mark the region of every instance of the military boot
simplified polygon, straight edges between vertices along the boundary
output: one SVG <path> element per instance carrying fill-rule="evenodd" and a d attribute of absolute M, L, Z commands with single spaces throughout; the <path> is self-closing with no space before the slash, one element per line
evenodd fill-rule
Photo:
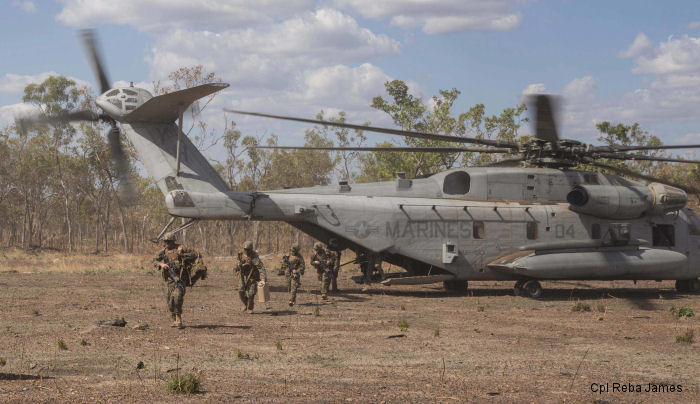
<path fill-rule="evenodd" d="M 321 297 L 321 299 L 325 301 L 326 300 L 328 300 L 327 294 L 322 294 Z"/>
<path fill-rule="evenodd" d="M 183 329 L 184 327 L 182 321 L 181 315 L 176 315 L 176 318 L 173 324 L 173 327 L 180 329 Z"/>
<path fill-rule="evenodd" d="M 295 303 L 295 302 L 290 300 L 289 303 L 289 307 L 293 307 Z"/>

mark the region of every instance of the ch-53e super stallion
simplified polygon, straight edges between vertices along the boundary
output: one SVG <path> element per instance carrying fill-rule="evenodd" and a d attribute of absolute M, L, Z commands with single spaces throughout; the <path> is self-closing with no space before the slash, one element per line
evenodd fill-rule
<path fill-rule="evenodd" d="M 534 138 L 522 143 L 424 133 L 238 111 L 233 112 L 461 144 L 476 144 L 483 147 L 397 148 L 349 148 L 355 150 L 498 153 L 517 156 L 485 167 L 456 168 L 421 178 L 406 178 L 400 174 L 395 181 L 327 186 L 259 192 L 232 192 L 205 158 L 181 131 L 183 112 L 196 100 L 229 86 L 221 83 L 207 84 L 155 97 L 140 87 L 111 88 L 89 31 L 83 33 L 103 93 L 95 101 L 103 113 L 81 110 L 54 116 L 34 118 L 40 122 L 101 121 L 112 125 L 107 138 L 119 170 L 126 166 L 118 134 L 123 133 L 133 145 L 139 158 L 164 195 L 167 208 L 173 218 L 161 233 L 160 238 L 176 217 L 191 219 L 174 231 L 178 231 L 197 220 L 216 219 L 283 221 L 323 242 L 335 237 L 339 246 L 367 255 L 372 262 L 384 261 L 405 269 L 406 273 L 389 275 L 382 283 L 387 285 L 443 282 L 448 290 L 466 290 L 468 280 L 513 280 L 515 294 L 538 298 L 543 292 L 539 280 L 675 280 L 678 291 L 695 292 L 700 291 L 700 217 L 687 206 L 686 188 L 603 163 L 596 159 L 641 160 L 700 163 L 696 161 L 632 154 L 635 150 L 696 148 L 700 145 L 646 146 L 596 146 L 558 138 L 549 96 L 536 96 Z M 582 163 L 643 180 L 648 184 L 605 173 L 572 169 Z M 522 161 L 531 164 L 530 168 L 517 167 Z"/>

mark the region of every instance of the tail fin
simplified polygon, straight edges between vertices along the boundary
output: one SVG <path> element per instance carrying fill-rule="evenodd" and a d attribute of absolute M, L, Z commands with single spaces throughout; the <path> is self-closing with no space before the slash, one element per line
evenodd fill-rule
<path fill-rule="evenodd" d="M 174 121 L 178 118 L 179 110 L 186 108 L 196 100 L 227 87 L 228 84 L 208 84 L 155 97 L 147 101 L 123 119 L 121 127 L 124 133 L 134 145 L 140 159 L 149 174 L 156 182 L 165 196 L 173 191 L 186 191 L 176 193 L 182 196 L 182 206 L 193 206 L 186 192 L 197 192 L 208 193 L 229 191 L 227 184 L 188 138 L 183 135 L 180 151 L 180 173 L 176 176 L 176 154 L 178 134 L 178 128 Z"/>

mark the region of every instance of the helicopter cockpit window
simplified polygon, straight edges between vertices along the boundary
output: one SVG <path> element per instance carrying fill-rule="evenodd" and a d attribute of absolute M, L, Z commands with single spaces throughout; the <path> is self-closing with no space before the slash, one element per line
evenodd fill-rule
<path fill-rule="evenodd" d="M 469 192 L 470 188 L 470 178 L 469 174 L 463 171 L 458 171 L 450 174 L 445 177 L 443 184 L 443 193 L 450 195 L 463 195 Z"/>
<path fill-rule="evenodd" d="M 653 246 L 666 247 L 671 247 L 675 246 L 675 230 L 673 224 L 657 224 L 652 227 L 652 242 Z"/>
<path fill-rule="evenodd" d="M 601 231 L 600 224 L 598 223 L 593 223 L 591 226 L 591 238 L 594 239 L 600 239 L 601 237 Z"/>
<path fill-rule="evenodd" d="M 527 222 L 526 227 L 526 235 L 528 240 L 533 240 L 537 239 L 538 235 L 538 230 L 537 223 L 535 222 Z"/>
<path fill-rule="evenodd" d="M 485 229 L 484 222 L 482 221 L 474 221 L 473 224 L 473 237 L 476 239 L 484 239 L 485 237 Z"/>
<path fill-rule="evenodd" d="M 106 96 L 109 97 L 115 96 L 119 94 L 119 90 L 118 89 L 114 89 L 116 90 L 113 90 L 107 93 Z"/>
<path fill-rule="evenodd" d="M 137 96 L 139 94 L 136 91 L 128 89 L 122 89 L 122 90 L 125 94 L 133 96 Z"/>

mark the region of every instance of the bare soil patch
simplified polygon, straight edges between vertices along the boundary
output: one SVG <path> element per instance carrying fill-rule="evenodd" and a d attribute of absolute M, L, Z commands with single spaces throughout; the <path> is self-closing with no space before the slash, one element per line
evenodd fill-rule
<path fill-rule="evenodd" d="M 271 273 L 272 302 L 256 305 L 256 314 L 242 313 L 227 260 L 215 260 L 209 278 L 186 292 L 183 330 L 171 329 L 160 276 L 150 271 L 146 258 L 130 258 L 131 270 L 73 271 L 30 270 L 31 263 L 17 270 L 5 260 L 0 275 L 0 357 L 7 361 L 0 369 L 0 401 L 60 401 L 83 402 L 106 401 L 173 401 L 164 384 L 178 373 L 201 375 L 203 393 L 183 397 L 185 401 L 229 401 L 342 402 L 468 401 L 511 402 L 700 402 L 700 343 L 676 344 L 676 336 L 690 329 L 700 332 L 697 316 L 676 318 L 669 311 L 670 305 L 700 308 L 700 296 L 674 293 L 672 282 L 544 282 L 545 296 L 537 301 L 512 296 L 512 282 L 474 282 L 466 295 L 447 295 L 439 285 L 361 288 L 348 278 L 358 274 L 356 267 L 343 271 L 339 284 L 342 290 L 325 303 L 319 299 L 315 274 L 305 274 L 297 306 L 289 309 L 282 278 Z M 681 393 L 592 393 L 591 384 L 641 384 L 645 389 L 649 383 L 683 385 Z M 127 322 L 126 327 L 96 326 L 99 321 L 123 317 Z M 578 301 L 589 305 L 592 310 L 571 310 Z M 148 325 L 144 330 L 132 329 L 135 324 Z M 61 339 L 68 350 L 57 347 Z"/>

